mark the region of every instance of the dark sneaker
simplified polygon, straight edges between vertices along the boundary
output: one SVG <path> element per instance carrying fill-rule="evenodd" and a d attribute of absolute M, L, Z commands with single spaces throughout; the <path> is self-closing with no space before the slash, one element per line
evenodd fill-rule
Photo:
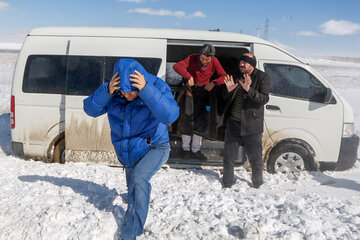
<path fill-rule="evenodd" d="M 207 161 L 208 160 L 206 156 L 202 153 L 200 152 L 202 151 L 196 151 L 198 152 L 193 153 L 195 152 L 191 152 L 191 158 L 197 160 L 203 161 Z"/>
<path fill-rule="evenodd" d="M 224 182 L 223 184 L 223 188 L 231 188 L 235 183 L 235 179 L 234 181 L 228 182 Z"/>
<path fill-rule="evenodd" d="M 188 151 L 182 150 L 181 155 L 182 158 L 188 160 L 190 159 L 190 154 L 191 156 L 190 151 Z"/>
<path fill-rule="evenodd" d="M 223 188 L 231 188 L 233 184 L 223 184 Z"/>
<path fill-rule="evenodd" d="M 254 188 L 258 189 L 263 183 L 263 181 L 259 181 L 261 182 L 253 182 L 253 188 Z"/>

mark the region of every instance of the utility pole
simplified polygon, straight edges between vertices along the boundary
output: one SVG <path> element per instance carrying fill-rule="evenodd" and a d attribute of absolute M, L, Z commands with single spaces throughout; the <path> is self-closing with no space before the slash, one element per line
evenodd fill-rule
<path fill-rule="evenodd" d="M 268 40 L 269 28 L 269 18 L 267 18 L 265 23 L 264 34 L 263 38 L 264 40 Z"/>

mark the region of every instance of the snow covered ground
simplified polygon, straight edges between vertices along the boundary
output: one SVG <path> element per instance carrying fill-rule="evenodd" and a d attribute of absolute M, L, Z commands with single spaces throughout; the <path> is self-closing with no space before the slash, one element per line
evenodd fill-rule
<path fill-rule="evenodd" d="M 295 179 L 290 179 L 281 174 L 275 175 L 264 173 L 265 184 L 258 189 L 249 188 L 250 173 L 243 169 L 236 171 L 237 183 L 230 189 L 221 189 L 221 172 L 209 170 L 179 170 L 167 168 L 159 171 L 152 180 L 153 188 L 149 213 L 145 228 L 145 233 L 137 239 L 207 239 L 211 240 L 247 238 L 245 239 L 360 239 L 360 165 L 358 161 L 353 169 L 342 172 L 303 172 Z M 67 163 L 63 165 L 21 160 L 13 156 L 10 148 L 9 105 L 11 79 L 17 54 L 9 52 L 0 52 L 0 240 L 32 239 L 113 239 L 120 229 L 126 207 L 126 188 L 124 169 L 100 165 L 80 163 Z M 354 109 L 356 121 L 355 131 L 360 135 L 360 62 L 344 59 L 321 59 L 309 58 L 308 60 L 348 101 Z"/>

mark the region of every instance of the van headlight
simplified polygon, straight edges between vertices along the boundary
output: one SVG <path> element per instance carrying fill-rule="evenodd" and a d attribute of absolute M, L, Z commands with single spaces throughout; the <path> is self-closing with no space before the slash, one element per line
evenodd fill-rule
<path fill-rule="evenodd" d="M 343 128 L 343 135 L 341 136 L 346 137 L 351 137 L 354 133 L 354 123 L 344 123 Z"/>

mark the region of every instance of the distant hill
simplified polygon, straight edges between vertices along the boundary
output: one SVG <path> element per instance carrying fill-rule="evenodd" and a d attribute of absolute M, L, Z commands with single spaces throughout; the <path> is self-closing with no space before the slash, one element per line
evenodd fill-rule
<path fill-rule="evenodd" d="M 6 52 L 12 51 L 10 52 L 16 51 L 20 51 L 22 44 L 22 43 L 6 42 L 0 42 L 0 51 L 8 51 Z"/>

